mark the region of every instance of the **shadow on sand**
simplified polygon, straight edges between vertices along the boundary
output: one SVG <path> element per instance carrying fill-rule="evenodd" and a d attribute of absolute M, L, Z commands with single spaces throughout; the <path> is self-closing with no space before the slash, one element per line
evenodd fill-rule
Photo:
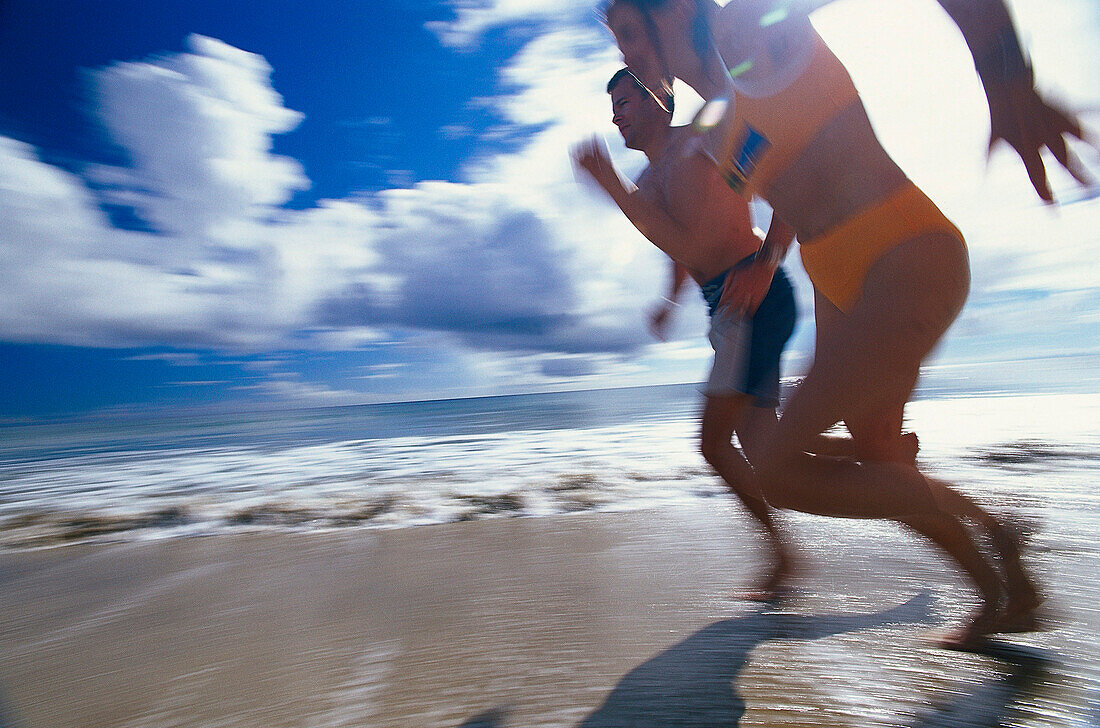
<path fill-rule="evenodd" d="M 805 616 L 779 613 L 766 606 L 746 615 L 715 622 L 635 668 L 623 677 L 600 707 L 582 721 L 577 728 L 620 728 L 640 726 L 651 728 L 731 728 L 738 726 L 745 709 L 744 701 L 735 691 L 734 682 L 754 648 L 763 642 L 776 639 L 815 640 L 846 632 L 892 624 L 929 623 L 933 599 L 928 592 L 922 592 L 904 604 L 878 613 Z M 498 709 L 470 719 L 459 728 L 499 728 L 504 725 L 505 710 Z"/>
<path fill-rule="evenodd" d="M 769 640 L 815 640 L 842 633 L 892 624 L 918 624 L 931 622 L 932 597 L 925 591 L 903 604 L 878 613 L 807 616 L 784 614 L 764 607 L 750 614 L 713 623 L 635 668 L 623 677 L 601 706 L 584 719 L 577 728 L 737 728 L 745 711 L 745 703 L 735 690 L 735 680 L 755 646 Z M 997 728 L 1029 693 L 1055 661 L 1043 650 L 992 640 L 980 652 L 1003 663 L 1005 673 L 955 694 L 951 702 L 934 708 L 917 719 L 910 728 Z M 470 719 L 458 728 L 504 728 L 508 709 L 497 708 Z"/>
<path fill-rule="evenodd" d="M 892 624 L 922 623 L 931 621 L 932 598 L 926 591 L 897 607 L 873 614 L 842 614 L 807 616 L 778 613 L 765 607 L 750 614 L 713 623 L 634 669 L 619 682 L 602 705 L 580 724 L 580 728 L 615 728 L 643 725 L 654 728 L 732 728 L 738 726 L 745 709 L 744 700 L 735 692 L 734 683 L 756 645 L 769 640 L 815 640 L 846 632 Z"/>

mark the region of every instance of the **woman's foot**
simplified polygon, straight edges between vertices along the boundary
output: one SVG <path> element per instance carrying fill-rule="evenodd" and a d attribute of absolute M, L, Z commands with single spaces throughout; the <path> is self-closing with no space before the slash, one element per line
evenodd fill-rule
<path fill-rule="evenodd" d="M 891 462 L 908 465 L 915 465 L 920 446 L 918 435 L 914 432 L 904 432 L 896 437 L 884 440 L 870 441 L 865 440 L 854 444 L 854 459 L 862 461 Z"/>
<path fill-rule="evenodd" d="M 1044 600 L 1042 596 L 1024 568 L 1021 557 L 1022 541 L 1019 530 L 1014 526 L 1003 523 L 998 523 L 990 529 L 992 543 L 1004 577 L 1005 601 L 995 625 L 998 632 L 1029 632 L 1039 628 L 1038 610 Z"/>
<path fill-rule="evenodd" d="M 909 464 L 915 463 L 917 455 L 919 451 L 919 440 L 916 432 L 903 432 L 900 437 L 898 447 L 898 462 Z"/>
<path fill-rule="evenodd" d="M 1021 535 L 1015 527 L 998 522 L 990 527 L 991 539 L 1002 574 L 1002 584 L 997 593 L 987 594 L 984 603 L 966 626 L 942 640 L 940 644 L 944 648 L 961 651 L 973 651 L 982 649 L 990 635 L 1005 633 L 1018 633 L 1036 631 L 1042 627 L 1037 613 L 1044 600 L 1022 564 L 1021 555 Z"/>
<path fill-rule="evenodd" d="M 996 603 L 986 601 L 972 617 L 967 625 L 954 632 L 950 633 L 939 641 L 939 646 L 949 650 L 967 652 L 979 651 L 986 643 L 989 636 L 997 632 L 997 622 L 1001 611 Z"/>

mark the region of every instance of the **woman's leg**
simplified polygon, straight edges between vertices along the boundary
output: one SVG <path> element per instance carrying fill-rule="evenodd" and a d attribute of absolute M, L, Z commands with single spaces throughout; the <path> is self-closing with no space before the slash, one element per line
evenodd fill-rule
<path fill-rule="evenodd" d="M 789 400 L 763 462 L 763 480 L 781 499 L 790 488 L 811 502 L 819 501 L 822 514 L 862 516 L 872 512 L 917 513 L 936 505 L 930 487 L 852 486 L 868 492 L 865 499 L 830 498 L 831 493 L 815 496 L 822 488 L 802 483 L 769 483 L 768 475 L 777 468 L 808 468 L 827 480 L 846 480 L 853 464 L 795 457 L 811 448 L 816 436 L 843 419 L 857 423 L 888 419 L 897 419 L 915 383 L 921 362 L 947 329 L 966 297 L 968 278 L 965 250 L 957 239 L 937 233 L 903 243 L 882 257 L 867 276 L 862 297 L 851 313 L 821 328 L 813 366 Z M 897 463 L 875 463 L 885 473 L 894 473 Z"/>
<path fill-rule="evenodd" d="M 999 626 L 1006 631 L 1024 631 L 1035 628 L 1034 612 L 1043 600 L 1036 587 L 1025 571 L 1020 560 L 1020 545 L 1016 532 L 946 483 L 926 476 L 926 480 L 937 500 L 953 518 L 949 521 L 916 517 L 903 518 L 904 524 L 936 543 L 958 559 L 966 572 L 973 576 L 986 570 L 984 556 L 974 548 L 973 542 L 960 519 L 970 520 L 985 529 L 989 534 L 1003 572 L 1007 601 Z M 900 403 L 894 408 L 865 409 L 862 413 L 845 415 L 845 423 L 852 435 L 855 459 L 914 463 L 918 444 L 914 433 L 906 433 L 897 439 L 903 425 L 904 403 Z M 844 314 L 823 297 L 817 294 L 815 304 L 819 337 L 843 320 Z M 918 372 L 914 371 L 912 382 L 906 385 L 910 393 L 915 386 Z"/>
<path fill-rule="evenodd" d="M 866 279 L 862 297 L 852 312 L 822 335 L 813 367 L 789 401 L 766 456 L 757 466 L 762 491 L 772 505 L 826 515 L 862 518 L 888 518 L 908 523 L 945 549 L 974 582 L 986 603 L 966 635 L 971 639 L 997 629 L 996 615 L 1003 588 L 995 569 L 984 559 L 958 518 L 992 519 L 984 511 L 942 482 L 929 480 L 907 463 L 871 461 L 856 462 L 817 458 L 803 453 L 816 435 L 840 420 L 850 420 L 872 428 L 895 419 L 912 391 L 920 364 L 949 326 L 965 299 L 969 281 L 965 249 L 951 235 L 931 234 L 901 244 L 877 262 Z"/>
<path fill-rule="evenodd" d="M 907 526 L 941 546 L 947 552 L 954 553 L 966 572 L 974 577 L 976 582 L 987 577 L 989 566 L 985 558 L 974 545 L 960 517 L 971 518 L 992 531 L 1001 525 L 987 513 L 943 483 L 928 478 L 930 486 L 938 491 L 938 497 L 952 518 L 911 516 L 900 519 Z M 911 433 L 905 437 L 901 435 L 904 413 L 904 402 L 891 407 L 867 408 L 857 414 L 845 414 L 845 423 L 853 437 L 852 448 L 855 460 L 912 463 L 915 457 L 916 438 Z M 820 294 L 816 294 L 815 311 L 818 338 L 829 342 L 844 319 L 844 314 Z M 914 373 L 913 382 L 907 385 L 910 393 L 916 382 Z"/>
<path fill-rule="evenodd" d="M 727 396 L 707 395 L 704 407 L 700 440 L 702 454 L 709 464 L 713 467 L 760 525 L 768 542 L 771 563 L 759 585 L 747 594 L 749 598 L 765 601 L 775 598 L 781 586 L 795 567 L 786 538 L 775 519 L 776 513 L 764 500 L 756 489 L 751 467 L 742 453 L 731 442 L 735 430 L 747 453 L 755 449 L 775 428 L 775 410 L 752 407 L 750 395 L 736 394 Z"/>
<path fill-rule="evenodd" d="M 850 438 L 832 435 L 821 435 L 810 450 L 813 454 L 852 458 L 858 460 L 872 460 L 914 463 L 919 449 L 919 440 L 914 432 L 903 433 L 904 403 L 890 411 L 876 412 L 874 421 L 866 421 L 850 415 L 845 417 L 844 423 L 850 434 Z M 834 328 L 840 326 L 846 315 L 824 296 L 815 291 L 815 328 L 819 349 L 822 338 L 828 341 L 835 335 Z"/>

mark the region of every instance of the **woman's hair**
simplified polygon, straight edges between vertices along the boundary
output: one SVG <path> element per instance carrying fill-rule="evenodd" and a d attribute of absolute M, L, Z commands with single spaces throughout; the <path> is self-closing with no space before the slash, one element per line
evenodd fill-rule
<path fill-rule="evenodd" d="M 667 6 L 668 0 L 608 0 L 604 7 L 604 18 L 606 23 L 613 8 L 622 5 L 629 5 L 638 10 L 642 17 L 650 40 L 654 47 L 660 50 L 661 45 L 651 11 Z M 692 27 L 692 45 L 698 55 L 703 57 L 711 43 L 711 36 L 709 16 L 709 5 L 713 0 L 695 0 L 697 10 Z M 647 89 L 654 98 L 671 113 L 674 101 L 673 78 L 669 76 L 660 80 L 661 87 L 658 91 Z"/>
<path fill-rule="evenodd" d="M 711 42 L 711 35 L 709 6 L 712 0 L 695 0 L 696 11 L 692 27 L 692 45 L 696 52 L 701 56 L 705 53 Z M 623 4 L 632 5 L 642 14 L 651 38 L 655 45 L 659 44 L 651 14 L 653 10 L 661 8 L 668 4 L 668 0 L 609 0 L 605 6 L 604 13 L 605 20 L 611 11 L 616 5 Z"/>

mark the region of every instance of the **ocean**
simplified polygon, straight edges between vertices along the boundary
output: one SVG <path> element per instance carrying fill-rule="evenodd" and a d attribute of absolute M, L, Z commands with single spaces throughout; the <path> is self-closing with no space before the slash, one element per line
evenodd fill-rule
<path fill-rule="evenodd" d="M 539 516 L 586 511 L 619 511 L 727 502 L 726 490 L 697 452 L 700 385 L 676 385 L 267 412 L 127 414 L 3 426 L 0 433 L 0 548 L 21 549 L 79 542 L 193 536 L 258 529 L 404 528 L 472 519 Z M 982 501 L 1001 503 L 1035 520 L 1065 515 L 1072 535 L 1082 526 L 1100 529 L 1100 498 L 1094 486 L 1100 466 L 1100 394 L 961 394 L 958 387 L 927 388 L 907 410 L 908 426 L 921 436 L 921 467 L 953 481 Z"/>

